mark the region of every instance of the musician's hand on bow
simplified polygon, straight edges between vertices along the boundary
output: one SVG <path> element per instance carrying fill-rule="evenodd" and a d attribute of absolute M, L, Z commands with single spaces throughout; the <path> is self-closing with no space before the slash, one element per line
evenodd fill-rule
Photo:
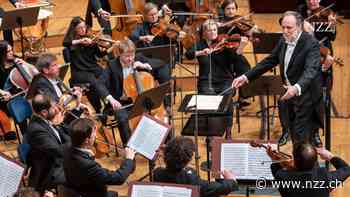
<path fill-rule="evenodd" d="M 140 36 L 140 40 L 147 43 L 151 43 L 155 37 L 156 36 L 151 35 L 148 35 L 144 36 Z"/>
<path fill-rule="evenodd" d="M 91 45 L 95 42 L 91 39 L 89 38 L 83 38 L 79 40 L 79 43 L 83 45 Z"/>
<path fill-rule="evenodd" d="M 205 49 L 197 51 L 196 50 L 196 54 L 194 55 L 199 56 L 206 56 L 212 53 L 213 50 L 209 48 L 205 48 Z"/>
<path fill-rule="evenodd" d="M 298 93 L 298 89 L 294 86 L 286 86 L 284 85 L 283 87 L 288 90 L 286 92 L 281 98 L 281 100 L 287 100 L 297 95 Z"/>
<path fill-rule="evenodd" d="M 236 178 L 234 174 L 231 170 L 223 170 L 221 173 L 221 175 L 225 178 L 223 179 L 232 180 L 236 180 Z"/>
<path fill-rule="evenodd" d="M 330 56 L 332 55 L 327 55 L 326 59 L 325 59 L 323 64 L 322 65 L 322 71 L 326 71 L 331 67 L 334 62 L 334 57 Z"/>
<path fill-rule="evenodd" d="M 106 11 L 101 8 L 102 9 L 98 10 L 98 15 L 102 17 L 103 19 L 108 21 L 111 15 L 110 13 Z"/>
<path fill-rule="evenodd" d="M 121 106 L 122 108 L 122 106 L 119 101 L 118 101 L 111 96 L 111 97 L 108 98 L 108 100 L 114 110 L 116 110 L 120 108 Z"/>
<path fill-rule="evenodd" d="M 25 62 L 24 60 L 19 58 L 15 58 L 14 61 L 15 65 L 16 64 L 22 65 L 26 63 Z"/>
<path fill-rule="evenodd" d="M 134 62 L 134 66 L 133 64 L 134 69 L 138 69 L 137 68 L 149 70 L 149 71 L 153 69 L 152 68 L 151 65 L 147 63 L 143 63 L 139 61 Z"/>
<path fill-rule="evenodd" d="M 336 25 L 337 20 L 336 19 L 336 15 L 334 14 L 329 14 L 328 17 L 328 22 L 332 24 L 330 25 Z"/>
<path fill-rule="evenodd" d="M 0 99 L 6 102 L 10 100 L 12 95 L 11 94 L 11 93 L 7 91 L 3 91 L 2 94 L 2 98 Z"/>
<path fill-rule="evenodd" d="M 267 146 L 267 147 L 266 151 L 269 157 L 273 160 L 279 160 L 280 159 L 275 153 L 275 149 L 274 151 L 269 143 Z"/>
<path fill-rule="evenodd" d="M 82 96 L 82 91 L 80 87 L 76 86 L 74 87 L 73 88 L 73 95 L 76 96 L 78 102 L 80 103 Z"/>
<path fill-rule="evenodd" d="M 133 160 L 135 157 L 136 151 L 131 148 L 127 147 L 125 149 L 125 155 L 126 159 L 128 159 Z"/>
<path fill-rule="evenodd" d="M 62 109 L 56 104 L 54 107 L 55 112 L 55 116 L 54 117 L 51 121 L 53 125 L 58 125 L 62 123 L 64 119 L 64 114 Z"/>
<path fill-rule="evenodd" d="M 173 15 L 172 14 L 172 11 L 165 3 L 162 7 L 163 14 L 169 16 Z"/>
<path fill-rule="evenodd" d="M 234 79 L 232 83 L 232 87 L 237 88 L 238 88 L 249 82 L 247 77 L 244 75 L 242 75 Z"/>

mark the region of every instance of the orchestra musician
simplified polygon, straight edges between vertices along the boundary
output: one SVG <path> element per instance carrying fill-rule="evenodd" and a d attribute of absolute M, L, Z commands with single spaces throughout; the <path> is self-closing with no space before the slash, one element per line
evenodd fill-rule
<path fill-rule="evenodd" d="M 31 83 L 28 91 L 27 98 L 31 98 L 35 95 L 39 93 L 44 94 L 49 96 L 57 103 L 59 102 L 61 97 L 64 93 L 66 91 L 63 82 L 59 79 L 60 69 L 59 65 L 57 62 L 57 58 L 54 54 L 50 53 L 44 53 L 39 56 L 36 65 L 40 73 L 34 77 Z M 81 94 L 79 89 L 75 87 L 74 93 L 77 97 L 80 102 Z"/>
<path fill-rule="evenodd" d="M 197 43 L 190 49 L 185 54 L 188 59 L 192 59 L 197 58 L 199 65 L 199 78 L 197 86 L 198 90 L 198 94 L 218 94 L 230 87 L 234 78 L 244 73 L 248 70 L 244 67 L 238 66 L 242 59 L 241 59 L 238 51 L 241 51 L 244 46 L 247 39 L 242 38 L 237 49 L 225 48 L 215 51 L 215 47 L 211 47 L 215 44 L 218 37 L 218 25 L 214 20 L 208 19 L 202 25 L 202 39 Z M 227 111 L 228 127 L 226 130 L 226 137 L 230 138 L 231 134 L 232 120 L 232 107 L 229 107 L 229 110 Z M 227 94 L 231 94 L 228 91 Z"/>
<path fill-rule="evenodd" d="M 110 0 L 89 0 L 85 18 L 86 24 L 90 27 L 92 27 L 93 23 L 92 16 L 92 12 L 97 18 L 98 22 L 103 30 L 103 32 L 104 34 L 112 36 L 112 33 L 111 24 L 109 20 L 109 18 L 111 11 L 111 7 L 109 1 Z"/>
<path fill-rule="evenodd" d="M 34 188 L 40 192 L 56 188 L 60 184 L 65 183 L 65 179 L 63 167 L 63 156 L 67 148 L 71 146 L 71 141 L 67 131 L 61 124 L 63 120 L 63 113 L 53 100 L 48 95 L 36 94 L 32 100 L 32 106 L 34 113 L 31 119 L 24 137 L 25 141 L 30 145 L 30 150 L 28 154 L 28 162 L 31 168 L 29 176 L 29 186 Z"/>
<path fill-rule="evenodd" d="M 120 185 L 124 183 L 133 170 L 134 164 L 135 151 L 129 148 L 125 148 L 125 159 L 121 165 L 120 168 L 114 171 L 110 171 L 102 167 L 95 161 L 93 153 L 90 148 L 94 145 L 96 136 L 97 128 L 94 121 L 86 118 L 81 118 L 73 121 L 70 126 L 72 145 L 64 159 L 64 170 L 67 182 L 66 186 L 72 189 L 81 196 L 88 197 L 97 197 L 95 196 L 108 197 L 117 196 L 117 194 L 113 192 L 107 192 L 107 185 Z"/>
<path fill-rule="evenodd" d="M 289 169 L 283 168 L 270 146 L 267 150 L 267 154 L 271 157 L 272 160 L 278 161 L 271 164 L 271 171 L 276 181 L 298 181 L 302 187 L 298 188 L 279 187 L 279 191 L 282 197 L 305 197 L 309 196 L 328 197 L 330 196 L 330 192 L 334 189 L 341 186 L 350 175 L 350 167 L 344 160 L 339 157 L 335 156 L 329 151 L 324 148 L 316 148 L 310 144 L 300 144 L 293 148 L 293 160 L 294 166 Z M 321 159 L 330 162 L 337 170 L 330 171 L 324 167 L 320 167 L 318 163 L 318 154 Z M 316 182 L 321 183 L 326 187 L 321 186 L 321 187 L 315 186 Z M 309 185 L 308 182 L 313 184 Z"/>
<path fill-rule="evenodd" d="M 292 11 L 287 11 L 282 16 L 280 22 L 283 32 L 283 36 L 275 47 L 271 54 L 259 63 L 252 69 L 243 75 L 235 79 L 232 84 L 233 87 L 238 88 L 247 83 L 257 78 L 278 64 L 282 66 L 280 66 L 282 80 L 285 84 L 286 93 L 280 99 L 286 102 L 289 114 L 288 125 L 292 135 L 293 145 L 300 143 L 308 142 L 317 146 L 321 145 L 315 136 L 318 136 L 318 128 L 322 128 L 321 107 L 322 103 L 321 99 L 321 85 L 320 81 L 321 77 L 320 60 L 320 48 L 318 42 L 312 36 L 307 33 L 302 31 L 303 21 L 302 17 L 299 13 Z"/>
<path fill-rule="evenodd" d="M 120 109 L 123 103 L 122 100 L 126 95 L 124 95 L 124 86 L 129 84 L 124 84 L 123 80 L 133 73 L 133 70 L 137 68 L 140 69 L 152 69 L 148 63 L 143 63 L 140 61 L 135 60 L 135 46 L 131 40 L 128 39 L 120 41 L 118 46 L 119 52 L 119 57 L 112 59 L 108 62 L 108 67 L 104 71 L 102 75 L 98 81 L 98 90 L 101 98 L 106 99 L 115 111 L 115 116 L 118 121 L 118 127 L 120 134 L 121 139 L 125 147 L 131 134 L 131 132 L 128 121 L 128 109 Z"/>
<path fill-rule="evenodd" d="M 156 182 L 163 182 L 168 183 L 183 184 L 196 185 L 200 187 L 200 197 L 213 197 L 217 196 L 226 195 L 233 191 L 238 190 L 238 185 L 232 172 L 224 170 L 221 174 L 222 174 L 224 178 L 213 182 L 208 182 L 203 180 L 196 174 L 195 170 L 187 166 L 192 159 L 193 154 L 195 147 L 193 141 L 189 138 L 180 136 L 172 139 L 167 143 L 164 152 L 164 159 L 166 166 L 165 168 L 161 167 L 154 169 L 154 176 L 153 180 Z"/>
<path fill-rule="evenodd" d="M 95 109 L 96 113 L 100 113 L 101 108 L 101 104 L 100 99 L 97 93 L 96 84 L 98 79 L 102 73 L 103 69 L 97 62 L 97 57 L 102 57 L 107 54 L 101 50 L 97 45 L 93 38 L 89 36 L 87 27 L 83 19 L 79 17 L 74 17 L 71 21 L 70 25 L 66 34 L 63 42 L 63 46 L 68 48 L 69 50 L 71 66 L 71 77 L 70 82 L 72 86 L 80 84 L 89 84 L 89 92 L 87 92 L 87 97 L 89 101 Z"/>
<path fill-rule="evenodd" d="M 144 7 L 144 21 L 142 24 L 138 24 L 133 31 L 129 37 L 135 44 L 137 48 L 141 48 L 169 44 L 170 40 L 167 36 L 152 35 L 151 28 L 160 20 L 158 8 L 156 4 L 150 3 L 146 3 Z M 170 80 L 171 76 L 171 70 L 169 62 L 164 62 L 163 65 L 157 65 L 157 69 L 154 64 L 150 66 L 154 66 L 152 70 L 152 74 L 159 83 L 161 84 Z M 170 14 L 169 12 L 165 12 L 166 14 Z"/>

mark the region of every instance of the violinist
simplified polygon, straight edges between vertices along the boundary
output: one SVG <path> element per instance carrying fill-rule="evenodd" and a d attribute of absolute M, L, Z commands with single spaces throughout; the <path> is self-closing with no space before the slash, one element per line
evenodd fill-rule
<path fill-rule="evenodd" d="M 129 148 L 125 148 L 125 159 L 117 170 L 111 171 L 101 167 L 101 165 L 96 162 L 91 148 L 94 144 L 96 136 L 97 128 L 94 120 L 84 118 L 75 120 L 70 125 L 70 129 L 72 141 L 72 147 L 67 152 L 64 158 L 64 171 L 67 181 L 66 186 L 74 191 L 83 197 L 114 197 L 118 196 L 115 192 L 107 191 L 107 185 L 122 185 L 133 171 L 134 165 L 135 151 Z"/>
<path fill-rule="evenodd" d="M 41 93 L 50 96 L 57 104 L 64 93 L 66 91 L 63 82 L 59 80 L 59 76 L 60 70 L 59 65 L 57 62 L 57 57 L 53 54 L 49 53 L 45 53 L 40 55 L 37 61 L 36 66 L 40 72 L 40 74 L 36 75 L 33 79 L 31 83 L 30 87 L 28 91 L 27 98 L 31 99 L 32 97 L 40 92 Z M 81 93 L 78 88 L 75 88 L 75 93 L 80 101 Z"/>
<path fill-rule="evenodd" d="M 160 22 L 159 11 L 157 5 L 152 3 L 146 3 L 144 7 L 144 11 L 143 13 L 144 17 L 144 21 L 142 24 L 138 24 L 133 31 L 129 37 L 135 44 L 139 48 L 149 47 L 161 45 L 166 45 L 170 43 L 170 39 L 165 35 L 153 35 L 151 31 L 152 27 L 158 24 L 159 20 Z M 160 62 L 156 64 L 152 64 L 152 71 L 151 73 L 157 81 L 161 84 L 167 82 L 171 79 L 171 66 L 169 62 L 164 62 L 163 60 L 156 58 L 151 58 L 155 60 L 153 61 Z M 171 104 L 170 100 L 171 100 L 169 96 L 166 96 L 164 104 L 169 108 Z M 165 14 L 170 14 L 170 11 L 164 11 Z"/>
<path fill-rule="evenodd" d="M 247 70 L 237 66 L 237 62 L 240 61 L 239 57 L 236 52 L 232 49 L 223 47 L 222 50 L 216 51 L 213 50 L 213 46 L 217 43 L 218 35 L 218 28 L 217 24 L 214 20 L 208 19 L 202 25 L 202 39 L 190 49 L 185 54 L 188 59 L 192 59 L 197 58 L 199 65 L 199 78 L 197 86 L 199 94 L 218 94 L 223 91 L 230 87 L 232 82 L 235 77 L 245 72 Z M 229 124 L 227 130 L 227 131 L 231 131 L 232 121 L 232 110 L 227 111 L 227 116 Z M 226 137 L 230 137 L 230 132 L 228 132 Z M 233 109 L 230 106 L 229 109 Z"/>
<path fill-rule="evenodd" d="M 135 46 L 131 40 L 128 39 L 120 41 L 118 48 L 119 50 L 119 57 L 112 59 L 108 62 L 108 67 L 104 71 L 102 75 L 98 81 L 98 91 L 101 98 L 105 99 L 108 103 L 115 111 L 115 116 L 118 121 L 118 127 L 122 142 L 125 147 L 130 137 L 131 133 L 128 121 L 128 109 L 120 109 L 125 101 L 124 89 L 124 86 L 129 85 L 123 83 L 123 80 L 133 73 L 135 68 L 149 70 L 153 68 L 147 63 L 143 63 L 139 61 L 135 60 Z"/>
<path fill-rule="evenodd" d="M 42 192 L 46 190 L 55 189 L 57 185 L 65 183 L 65 178 L 63 168 L 63 157 L 66 149 L 71 146 L 71 140 L 67 130 L 61 126 L 63 119 L 63 113 L 53 100 L 49 96 L 38 94 L 32 98 L 32 106 L 34 113 L 29 124 L 24 138 L 30 146 L 30 150 L 28 156 L 28 161 L 30 164 L 31 168 L 29 176 L 29 186 L 34 187 L 37 191 Z"/>
<path fill-rule="evenodd" d="M 63 45 L 69 49 L 70 58 L 71 64 L 71 77 L 70 81 L 71 85 L 84 84 L 89 84 L 89 92 L 87 92 L 87 97 L 89 101 L 92 105 L 97 113 L 99 113 L 101 109 L 101 105 L 100 100 L 97 93 L 96 86 L 97 80 L 102 73 L 103 69 L 97 62 L 98 57 L 102 57 L 107 54 L 101 50 L 97 45 L 93 38 L 89 37 L 88 30 L 84 20 L 79 17 L 74 17 L 71 21 L 70 25 L 63 41 Z"/>
<path fill-rule="evenodd" d="M 271 171 L 276 181 L 297 181 L 301 184 L 299 188 L 293 187 L 286 187 L 280 186 L 279 191 L 282 197 L 307 197 L 311 196 L 328 197 L 330 192 L 345 181 L 350 175 L 350 166 L 345 161 L 338 157 L 333 155 L 333 154 L 324 148 L 316 148 L 309 144 L 300 144 L 295 146 L 293 150 L 294 167 L 289 169 L 284 169 L 278 159 L 278 157 L 270 146 L 267 150 L 268 154 L 274 162 L 271 165 Z M 322 160 L 328 161 L 337 169 L 334 171 L 328 171 L 328 169 L 324 167 L 320 167 L 318 163 L 318 158 L 318 154 Z M 317 182 L 320 183 L 324 182 L 324 187 L 319 187 L 313 184 Z M 312 183 L 311 187 L 308 183 Z"/>

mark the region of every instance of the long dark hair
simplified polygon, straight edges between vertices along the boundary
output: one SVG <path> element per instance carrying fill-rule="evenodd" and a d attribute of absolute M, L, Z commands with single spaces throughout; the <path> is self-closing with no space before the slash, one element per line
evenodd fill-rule
<path fill-rule="evenodd" d="M 224 0 L 221 6 L 222 9 L 224 10 L 229 4 L 234 3 L 236 8 L 237 9 L 238 9 L 238 5 L 236 1 L 234 0 Z"/>
<path fill-rule="evenodd" d="M 0 68 L 3 69 L 3 67 L 5 64 L 6 59 L 7 55 L 7 51 L 8 45 L 9 45 L 7 41 L 2 40 L 1 42 L 0 40 Z"/>
<path fill-rule="evenodd" d="M 73 18 L 72 19 L 70 23 L 69 27 L 65 35 L 63 43 L 64 43 L 64 45 L 67 43 L 71 43 L 73 40 L 77 38 L 76 29 L 76 28 L 81 22 L 85 22 L 85 20 L 78 16 Z"/>

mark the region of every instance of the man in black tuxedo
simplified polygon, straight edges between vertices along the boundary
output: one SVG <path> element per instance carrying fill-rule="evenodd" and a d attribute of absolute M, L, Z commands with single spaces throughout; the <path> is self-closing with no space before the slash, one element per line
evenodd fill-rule
<path fill-rule="evenodd" d="M 72 146 L 68 153 L 64 159 L 64 170 L 67 182 L 66 186 L 72 189 L 83 197 L 109 197 L 116 196 L 116 194 L 112 192 L 107 192 L 107 185 L 120 185 L 124 183 L 133 170 L 134 164 L 135 151 L 129 148 L 125 148 L 125 159 L 118 170 L 110 171 L 102 167 L 95 161 L 93 153 L 90 148 L 94 145 L 96 136 L 97 128 L 93 120 L 82 118 L 73 121 L 70 126 L 70 130 L 72 139 Z"/>
<path fill-rule="evenodd" d="M 119 47 L 120 54 L 118 58 L 111 59 L 108 63 L 108 67 L 104 70 L 102 76 L 98 78 L 97 89 L 99 94 L 101 98 L 105 99 L 108 103 L 115 111 L 115 116 L 118 121 L 118 127 L 123 144 L 126 145 L 130 136 L 131 132 L 128 121 L 128 109 L 120 109 L 123 105 L 131 103 L 127 103 L 124 94 L 124 84 L 123 80 L 133 73 L 135 68 L 141 69 L 152 70 L 150 64 L 146 63 L 141 63 L 148 59 L 143 56 L 139 56 L 138 58 L 140 61 L 135 60 L 135 46 L 132 41 L 127 39 L 120 41 Z M 150 60 L 153 62 L 156 60 Z"/>
<path fill-rule="evenodd" d="M 31 167 L 29 178 L 29 186 L 33 187 L 38 191 L 42 192 L 54 188 L 59 184 L 65 183 L 65 179 L 63 169 L 63 157 L 65 149 L 71 145 L 70 137 L 66 132 L 63 127 L 59 126 L 63 120 L 63 115 L 58 108 L 52 101 L 50 97 L 40 94 L 36 94 L 32 100 L 32 108 L 35 113 L 32 118 L 28 126 L 25 138 L 30 146 L 30 151 L 28 157 L 28 161 Z"/>
<path fill-rule="evenodd" d="M 291 180 L 298 185 L 300 182 L 300 187 L 280 187 L 279 190 L 282 197 L 306 197 L 310 196 L 325 197 L 329 197 L 329 192 L 341 186 L 346 179 L 350 176 L 350 166 L 345 161 L 340 158 L 335 156 L 330 152 L 324 148 L 315 148 L 309 144 L 301 144 L 293 149 L 294 169 L 284 169 L 279 162 L 271 164 L 271 171 L 276 181 L 290 181 L 292 186 Z M 319 167 L 317 160 L 317 154 L 320 155 L 321 159 L 325 160 L 331 163 L 336 169 L 335 171 L 328 171 L 328 169 L 324 167 Z M 268 155 L 274 160 L 278 160 L 272 152 L 271 147 L 267 151 Z"/>
<path fill-rule="evenodd" d="M 299 13 L 292 11 L 285 12 L 280 20 L 283 32 L 283 36 L 280 40 L 277 45 L 269 56 L 260 62 L 252 69 L 234 80 L 232 84 L 233 88 L 238 88 L 247 83 L 257 78 L 274 67 L 279 64 L 281 76 L 286 88 L 286 93 L 279 99 L 286 101 L 289 114 L 288 121 L 289 129 L 292 135 L 293 144 L 307 142 L 311 142 L 319 146 L 321 145 L 319 140 L 315 140 L 318 136 L 318 128 L 322 127 L 322 121 L 320 109 L 321 109 L 321 84 L 320 79 L 321 75 L 320 60 L 320 51 L 318 42 L 310 35 L 302 31 L 303 19 Z"/>

